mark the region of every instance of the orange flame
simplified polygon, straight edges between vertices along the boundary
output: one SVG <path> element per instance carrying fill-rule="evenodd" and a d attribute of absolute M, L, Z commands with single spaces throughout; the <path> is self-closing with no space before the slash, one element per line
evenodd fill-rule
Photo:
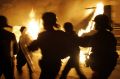
<path fill-rule="evenodd" d="M 94 19 L 96 15 L 103 14 L 104 10 L 103 11 L 104 7 L 103 3 L 98 3 L 94 14 L 90 21 L 89 22 L 89 23 L 86 29 L 84 29 L 86 30 L 82 29 L 78 32 L 78 36 L 82 36 L 83 33 L 87 33 L 94 29 L 94 24 L 95 24 L 92 20 Z M 81 47 L 80 55 L 80 59 L 79 59 L 81 63 L 85 63 L 86 57 L 85 53 L 91 54 L 89 53 L 91 53 L 90 50 L 91 52 L 91 47 L 87 48 L 86 47 L 86 51 L 84 47 L 84 50 L 81 46 L 80 49 Z"/>
<path fill-rule="evenodd" d="M 29 35 L 30 35 L 33 40 L 37 38 L 38 34 L 39 33 L 42 26 L 42 20 L 39 21 L 35 19 L 35 13 L 33 9 L 32 9 L 29 15 L 30 19 L 30 21 L 28 23 L 28 30 L 27 31 Z"/>

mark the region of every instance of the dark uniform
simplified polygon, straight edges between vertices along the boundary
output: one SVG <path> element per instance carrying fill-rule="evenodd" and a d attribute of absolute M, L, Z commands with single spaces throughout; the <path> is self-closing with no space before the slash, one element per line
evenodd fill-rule
<path fill-rule="evenodd" d="M 66 79 L 67 77 L 67 75 L 71 68 L 75 68 L 76 72 L 77 70 L 77 74 L 78 74 L 80 79 L 86 79 L 85 75 L 84 75 L 80 69 L 80 68 L 79 64 L 80 66 L 79 60 L 79 56 L 80 50 L 79 46 L 77 42 L 78 36 L 74 30 L 73 31 L 73 27 L 72 23 L 68 22 L 67 21 L 64 25 L 64 28 L 66 33 L 69 37 L 70 39 L 68 40 L 71 40 L 72 45 L 72 49 L 68 49 L 72 52 L 66 52 L 69 54 L 70 58 L 67 63 L 64 69 L 60 78 L 61 79 Z"/>
<path fill-rule="evenodd" d="M 37 40 L 31 43 L 31 46 L 29 48 L 30 50 L 34 50 L 38 48 L 39 47 L 41 49 L 42 53 L 42 58 L 39 62 L 39 64 L 41 68 L 42 72 L 41 73 L 40 79 L 55 79 L 55 77 L 58 73 L 60 69 L 61 65 L 61 58 L 64 58 L 69 55 L 66 55 L 66 52 L 72 52 L 70 51 L 66 51 L 69 49 L 68 46 L 70 47 L 70 43 L 69 40 L 66 39 L 67 36 L 66 36 L 64 32 L 60 31 L 47 31 L 49 32 L 45 31 L 47 32 L 40 33 Z M 69 44 L 65 44 L 67 43 L 69 42 Z"/>
<path fill-rule="evenodd" d="M 22 68 L 25 64 L 28 63 L 28 61 L 27 62 L 26 55 L 27 57 L 29 56 L 30 57 L 30 54 L 28 53 L 27 49 L 25 49 L 25 46 L 28 46 L 31 41 L 30 37 L 28 36 L 28 34 L 26 34 L 26 27 L 23 26 L 23 27 L 21 27 L 20 32 L 21 32 L 21 34 L 18 44 L 19 45 L 19 50 L 17 54 L 17 57 L 16 58 L 17 58 L 17 69 L 19 73 L 22 73 Z M 31 69 L 29 68 L 30 71 L 31 72 Z M 31 67 L 27 64 L 28 65 L 28 67 Z M 23 48 L 24 48 L 24 49 Z M 26 51 L 25 50 L 26 50 Z"/>
<path fill-rule="evenodd" d="M 89 59 L 90 66 L 92 70 L 98 72 L 99 74 L 100 79 L 104 79 L 105 76 L 105 79 L 109 76 L 114 69 L 115 65 L 116 66 L 118 54 L 117 56 L 116 47 L 117 42 L 114 36 L 111 32 L 107 31 L 100 31 L 95 34 L 91 36 L 87 36 L 83 38 L 85 39 L 81 39 L 85 41 L 84 45 L 88 45 L 88 46 L 92 47 L 91 53 L 92 52 L 90 55 L 90 61 Z"/>
<path fill-rule="evenodd" d="M 37 50 L 39 47 L 41 50 L 42 54 L 42 58 L 39 62 L 39 67 L 40 65 L 41 71 L 40 78 L 38 79 L 55 79 L 60 69 L 61 65 L 61 58 L 67 57 L 66 56 L 66 52 L 71 52 L 71 51 L 67 49 L 73 49 L 70 47 L 72 47 L 71 43 L 65 32 L 58 30 L 54 30 L 54 28 L 53 28 L 56 24 L 56 15 L 54 13 L 50 12 L 45 12 L 47 13 L 43 14 L 43 22 L 45 30 L 44 32 L 40 33 L 36 41 L 35 39 L 30 45 L 29 47 L 28 45 L 28 49 L 32 51 Z"/>
<path fill-rule="evenodd" d="M 86 46 L 92 47 L 92 50 L 91 51 L 89 63 L 91 68 L 94 72 L 92 76 L 92 79 L 108 79 L 108 78 L 114 69 L 115 65 L 116 66 L 118 55 L 116 51 L 116 47 L 117 41 L 113 34 L 112 35 L 111 29 L 112 29 L 109 25 L 109 21 L 106 15 L 99 15 L 95 17 L 95 23 L 96 21 L 95 28 L 98 31 L 92 35 L 88 36 L 84 36 L 84 37 L 80 39 L 81 45 Z"/>
<path fill-rule="evenodd" d="M 14 69 L 13 56 L 11 56 L 12 54 L 11 46 L 11 42 L 13 42 L 13 55 L 15 55 L 16 54 L 18 49 L 17 48 L 17 44 L 16 39 L 14 34 L 5 30 L 1 28 L 0 29 L 0 77 L 2 74 L 3 73 L 6 79 L 14 79 L 14 72 L 13 74 L 14 70 L 13 67 Z"/>

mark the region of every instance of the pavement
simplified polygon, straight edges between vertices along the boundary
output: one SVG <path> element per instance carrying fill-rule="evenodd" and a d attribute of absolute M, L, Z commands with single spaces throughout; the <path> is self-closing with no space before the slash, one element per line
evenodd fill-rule
<path fill-rule="evenodd" d="M 32 58 L 34 63 L 35 69 L 34 73 L 32 74 L 33 78 L 34 79 L 39 79 L 39 76 L 41 71 L 38 65 L 38 61 L 42 56 L 37 50 L 36 53 L 33 53 L 33 58 Z M 21 74 L 18 73 L 16 69 L 16 65 L 15 68 L 15 79 L 31 79 L 29 78 L 29 74 L 28 69 L 26 64 L 23 68 L 23 73 Z M 120 58 L 119 56 L 118 61 L 117 64 L 114 70 L 110 76 L 109 79 L 120 79 Z M 82 70 L 88 79 L 92 78 L 91 77 L 92 71 L 89 67 L 87 67 L 83 64 L 82 63 L 81 68 Z M 67 79 L 79 79 L 77 74 L 76 73 L 76 72 L 73 67 L 68 74 L 68 75 Z M 59 79 L 59 77 L 61 73 L 61 72 L 63 69 L 65 65 L 66 61 L 62 63 L 61 70 L 60 71 L 57 79 Z M 2 76 L 0 79 L 5 79 L 3 75 Z M 118 53 L 120 56 L 120 51 L 118 51 Z M 16 64 L 16 59 L 15 61 L 15 66 Z"/>

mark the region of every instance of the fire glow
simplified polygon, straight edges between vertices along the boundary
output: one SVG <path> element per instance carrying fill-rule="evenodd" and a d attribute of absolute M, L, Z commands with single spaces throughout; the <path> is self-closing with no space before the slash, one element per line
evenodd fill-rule
<path fill-rule="evenodd" d="M 103 3 L 98 3 L 94 14 L 93 15 L 93 16 L 89 22 L 87 27 L 84 31 L 84 29 L 81 29 L 78 33 L 79 36 L 82 36 L 83 33 L 87 33 L 94 29 L 94 24 L 93 19 L 94 19 L 96 15 L 103 14 L 104 8 L 104 7 Z"/>
<path fill-rule="evenodd" d="M 27 30 L 28 34 L 30 35 L 33 40 L 37 38 L 38 34 L 40 31 L 40 24 L 42 24 L 40 19 L 40 23 L 39 21 L 35 19 L 35 13 L 33 9 L 32 9 L 29 15 L 30 19 L 29 23 L 28 21 Z"/>
<path fill-rule="evenodd" d="M 33 38 L 33 40 L 37 38 L 39 32 L 43 31 L 42 28 L 43 30 L 42 22 L 41 18 L 40 20 L 36 20 L 35 17 L 35 13 L 33 9 L 32 9 L 29 15 L 30 19 L 27 25 L 26 24 L 27 28 L 27 35 L 28 33 L 31 38 L 32 40 Z M 104 9 L 103 11 L 104 7 L 103 3 L 98 3 L 96 8 L 95 11 L 94 15 L 93 16 L 89 22 L 89 23 L 86 29 L 80 29 L 79 33 L 78 31 L 78 36 L 82 36 L 83 33 L 87 33 L 94 29 L 94 22 L 92 21 L 96 15 L 101 14 L 103 14 Z M 89 56 L 91 48 L 90 47 L 88 48 L 81 48 L 80 46 L 81 51 L 80 52 L 80 60 L 79 58 L 80 62 L 84 64 L 86 59 L 86 55 L 84 54 L 88 54 Z M 13 29 L 13 33 L 15 33 L 17 40 L 18 42 L 19 40 L 20 32 L 18 32 L 20 28 L 20 26 L 14 26 Z M 68 57 L 64 59 L 61 61 L 65 62 L 70 58 Z"/>
<path fill-rule="evenodd" d="M 98 3 L 96 7 L 95 14 L 94 12 L 93 16 L 89 22 L 87 28 L 86 29 L 82 29 L 78 32 L 78 36 L 82 36 L 82 34 L 87 33 L 94 29 L 94 24 L 96 23 L 93 22 L 93 18 L 94 19 L 96 15 L 103 14 L 104 11 L 104 7 L 103 3 Z M 86 57 L 87 54 L 88 56 L 91 52 L 89 51 L 91 51 L 91 47 L 85 48 L 80 47 L 81 51 L 80 52 L 80 59 L 79 59 L 81 63 L 85 63 Z M 86 55 L 85 56 L 85 54 L 86 54 Z"/>

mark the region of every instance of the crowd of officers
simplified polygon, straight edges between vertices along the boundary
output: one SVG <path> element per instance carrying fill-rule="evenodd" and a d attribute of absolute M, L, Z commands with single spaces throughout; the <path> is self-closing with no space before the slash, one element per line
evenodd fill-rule
<path fill-rule="evenodd" d="M 19 73 L 22 73 L 22 68 L 27 62 L 29 70 L 31 76 L 32 70 L 32 62 L 30 62 L 31 58 L 26 52 L 32 52 L 39 49 L 40 48 L 42 55 L 42 59 L 38 60 L 40 69 L 41 67 L 41 72 L 39 78 L 40 79 L 56 79 L 61 67 L 61 59 L 66 58 L 64 57 L 70 56 L 70 58 L 67 63 L 60 77 L 60 79 L 67 79 L 67 75 L 70 69 L 73 67 L 75 68 L 80 79 L 87 79 L 86 75 L 83 72 L 80 68 L 79 58 L 80 46 L 85 47 L 92 47 L 91 52 L 92 52 L 89 57 L 89 62 L 88 62 L 90 67 L 93 71 L 91 78 L 92 79 L 108 79 L 114 68 L 116 66 L 118 55 L 116 51 L 116 47 L 117 41 L 114 36 L 112 32 L 111 33 L 112 29 L 111 23 L 108 17 L 104 14 L 97 15 L 94 19 L 95 24 L 95 28 L 94 33 L 90 35 L 90 34 L 79 37 L 75 32 L 73 28 L 73 26 L 71 22 L 65 22 L 64 25 L 64 29 L 65 31 L 60 30 L 56 30 L 55 28 L 59 28 L 57 21 L 56 14 L 52 12 L 44 12 L 42 16 L 44 31 L 38 34 L 38 38 L 37 39 L 32 41 L 28 39 L 25 38 L 27 37 L 23 31 L 27 28 L 22 26 L 20 30 L 21 34 L 19 43 L 17 43 L 14 33 L 10 32 L 5 29 L 6 27 L 13 28 L 9 25 L 8 24 L 7 19 L 6 17 L 1 15 L 0 18 L 0 78 L 2 74 L 5 76 L 5 79 L 15 79 L 14 72 L 14 55 L 17 55 L 16 60 L 17 58 L 17 69 Z M 29 42 L 30 43 L 28 45 L 27 42 Z M 20 43 L 23 42 L 22 44 Z"/>

